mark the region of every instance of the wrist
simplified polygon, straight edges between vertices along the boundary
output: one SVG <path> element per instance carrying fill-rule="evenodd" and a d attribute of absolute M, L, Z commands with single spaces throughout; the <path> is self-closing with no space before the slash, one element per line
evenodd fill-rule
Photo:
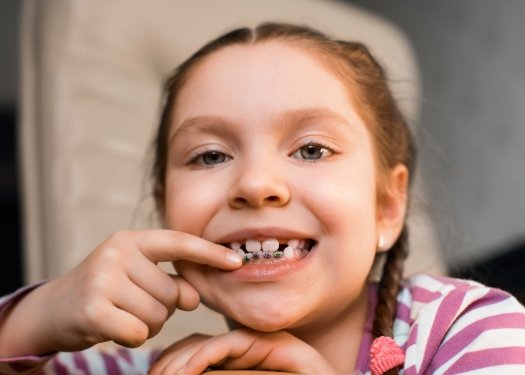
<path fill-rule="evenodd" d="M 41 295 L 45 286 L 39 286 L 37 287 L 29 288 L 23 292 L 19 293 L 0 310 L 0 357 L 7 358 L 34 355 L 44 355 L 55 351 L 51 345 L 47 345 L 48 340 L 42 340 L 45 336 L 52 337 L 44 332 L 46 325 L 41 323 L 41 314 L 46 310 L 41 307 L 45 306 L 38 301 L 43 300 Z"/>

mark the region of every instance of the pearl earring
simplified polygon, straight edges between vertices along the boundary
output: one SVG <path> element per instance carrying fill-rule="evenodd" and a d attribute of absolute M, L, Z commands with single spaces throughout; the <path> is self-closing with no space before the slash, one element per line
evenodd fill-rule
<path fill-rule="evenodd" d="M 386 250 L 386 241 L 384 236 L 382 235 L 380 235 L 378 241 L 378 249 L 381 250 Z"/>

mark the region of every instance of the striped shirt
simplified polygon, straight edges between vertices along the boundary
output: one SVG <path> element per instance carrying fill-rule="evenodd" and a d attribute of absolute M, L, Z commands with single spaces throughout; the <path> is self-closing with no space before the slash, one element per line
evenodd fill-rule
<path fill-rule="evenodd" d="M 405 353 L 405 362 L 401 373 L 405 375 L 426 374 L 499 374 L 525 374 L 525 308 L 510 295 L 500 290 L 486 287 L 475 282 L 427 275 L 417 275 L 405 280 L 398 296 L 398 305 L 394 329 L 394 339 Z M 82 352 L 72 353 L 61 353 L 46 357 L 27 357 L 0 359 L 0 375 L 23 374 L 99 374 L 103 375 L 144 374 L 160 352 L 142 349 L 118 349 L 111 351 L 100 351 L 96 347 Z M 355 374 L 369 374 L 369 349 L 372 341 L 371 328 L 373 320 L 371 316 L 367 322 L 357 360 Z M 22 291 L 0 299 L 0 310 L 26 291 Z M 371 285 L 370 312 L 375 306 L 375 285 Z"/>

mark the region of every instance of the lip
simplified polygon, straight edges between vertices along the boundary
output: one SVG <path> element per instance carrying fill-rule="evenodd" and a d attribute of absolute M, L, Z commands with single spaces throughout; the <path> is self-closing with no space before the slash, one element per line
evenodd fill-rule
<path fill-rule="evenodd" d="M 303 232 L 282 228 L 283 227 L 267 226 L 269 227 L 246 228 L 240 229 L 213 240 L 212 241 L 216 243 L 221 244 L 244 241 L 248 239 L 265 239 L 269 238 L 284 239 L 316 239 Z"/>
<path fill-rule="evenodd" d="M 224 273 L 225 277 L 232 278 L 235 282 L 254 283 L 272 282 L 290 278 L 292 274 L 301 271 L 309 265 L 317 252 L 318 242 L 315 245 L 305 257 L 299 260 L 257 264 L 247 263 L 240 268 L 230 272 Z"/>
<path fill-rule="evenodd" d="M 248 283 L 259 283 L 275 281 L 290 277 L 291 274 L 304 268 L 309 262 L 313 255 L 311 251 L 306 257 L 300 260 L 291 262 L 282 262 L 266 264 L 247 264 L 236 270 L 229 273 L 230 276 L 237 281 Z"/>

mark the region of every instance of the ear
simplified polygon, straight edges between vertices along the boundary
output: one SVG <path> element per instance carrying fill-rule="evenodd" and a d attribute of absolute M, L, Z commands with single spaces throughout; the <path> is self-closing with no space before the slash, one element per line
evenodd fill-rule
<path fill-rule="evenodd" d="M 383 252 L 391 248 L 399 236 L 403 227 L 407 210 L 408 198 L 408 190 L 409 172 L 405 165 L 399 164 L 391 170 L 385 179 L 385 186 L 381 194 L 378 198 L 377 209 L 377 221 L 376 225 L 378 244 L 377 252 Z"/>

